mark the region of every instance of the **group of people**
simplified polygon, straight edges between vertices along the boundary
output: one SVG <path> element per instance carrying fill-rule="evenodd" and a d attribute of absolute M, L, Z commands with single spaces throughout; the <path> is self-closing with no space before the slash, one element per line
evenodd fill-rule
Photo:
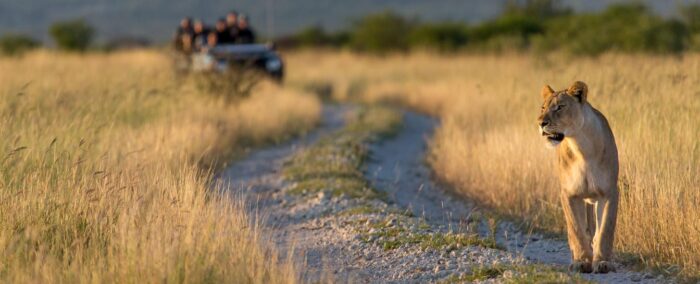
<path fill-rule="evenodd" d="M 246 15 L 237 13 L 236 11 L 231 11 L 223 18 L 218 19 L 213 27 L 209 27 L 202 21 L 198 19 L 194 20 L 188 17 L 182 19 L 176 33 L 174 43 L 177 50 L 186 54 L 203 51 L 221 44 L 249 44 L 255 42 L 255 34 L 249 25 L 249 20 Z"/>

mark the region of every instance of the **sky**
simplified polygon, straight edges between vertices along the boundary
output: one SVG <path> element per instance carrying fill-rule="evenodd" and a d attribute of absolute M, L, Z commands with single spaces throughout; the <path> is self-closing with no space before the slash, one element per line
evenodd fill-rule
<path fill-rule="evenodd" d="M 232 9 L 248 14 L 254 27 L 261 35 L 274 37 L 291 34 L 303 28 L 314 25 L 323 27 L 329 30 L 337 30 L 348 26 L 353 20 L 369 13 L 392 10 L 410 17 L 416 17 L 424 21 L 447 20 L 474 23 L 497 16 L 501 11 L 505 0 L 233 0 L 40 0 L 0 0 L 0 34 L 9 33 L 24 33 L 43 41 L 48 41 L 48 27 L 55 21 L 77 18 L 83 18 L 96 28 L 99 42 L 121 37 L 147 38 L 154 42 L 161 42 L 170 38 L 181 17 L 188 16 L 199 18 L 211 23 Z M 667 17 L 674 15 L 679 5 L 694 3 L 700 4 L 700 0 L 649 0 L 639 1 L 644 2 L 659 14 Z M 563 4 L 577 11 L 598 11 L 613 3 L 630 2 L 623 0 L 562 0 Z"/>

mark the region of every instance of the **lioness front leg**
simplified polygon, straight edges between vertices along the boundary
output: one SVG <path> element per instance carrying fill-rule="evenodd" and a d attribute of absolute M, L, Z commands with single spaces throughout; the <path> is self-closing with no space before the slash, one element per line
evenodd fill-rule
<path fill-rule="evenodd" d="M 605 199 L 598 201 L 596 205 L 597 216 L 597 229 L 593 241 L 593 250 L 594 254 L 593 261 L 593 273 L 606 273 L 616 271 L 616 270 L 612 262 L 612 254 L 614 239 L 614 235 L 616 224 L 618 203 L 619 195 L 617 189 L 615 188 L 607 194 Z"/>
<path fill-rule="evenodd" d="M 565 193 L 561 193 L 561 200 L 567 226 L 568 240 L 573 259 L 572 263 L 569 268 L 570 271 L 575 272 L 590 273 L 593 269 L 591 264 L 593 253 L 592 254 L 591 240 L 587 231 L 588 226 L 586 217 L 587 211 L 585 202 L 579 198 L 570 197 Z"/>

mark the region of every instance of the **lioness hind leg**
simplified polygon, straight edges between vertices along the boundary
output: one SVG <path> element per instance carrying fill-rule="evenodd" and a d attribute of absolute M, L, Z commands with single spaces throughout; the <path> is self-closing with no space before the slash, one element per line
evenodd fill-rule
<path fill-rule="evenodd" d="M 561 198 L 563 211 L 566 219 L 568 240 L 572 254 L 573 264 L 569 267 L 571 271 L 577 272 L 590 273 L 592 269 L 591 266 L 592 255 L 591 239 L 587 232 L 588 231 L 587 214 L 586 205 L 582 199 L 576 198 L 571 198 L 562 192 Z"/>
<path fill-rule="evenodd" d="M 596 210 L 595 205 L 591 204 L 586 204 L 586 212 L 587 228 L 587 232 L 590 239 L 593 240 L 594 237 L 596 232 L 596 225 L 597 221 L 596 216 Z"/>
<path fill-rule="evenodd" d="M 613 189 L 606 197 L 608 198 L 599 201 L 596 205 L 597 216 L 597 225 L 598 229 L 593 240 L 593 249 L 594 253 L 593 262 L 593 267 L 594 273 L 603 273 L 612 272 L 616 270 L 612 262 L 612 254 L 617 215 L 618 202 L 619 196 L 617 189 Z"/>

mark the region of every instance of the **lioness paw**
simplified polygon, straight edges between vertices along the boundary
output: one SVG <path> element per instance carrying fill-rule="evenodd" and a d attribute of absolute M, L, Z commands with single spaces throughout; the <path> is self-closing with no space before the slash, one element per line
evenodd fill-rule
<path fill-rule="evenodd" d="M 596 273 L 600 273 L 604 274 L 610 272 L 616 272 L 616 270 L 615 266 L 612 262 L 606 261 L 597 261 L 593 263 L 593 272 Z"/>
<path fill-rule="evenodd" d="M 592 266 L 590 262 L 576 261 L 569 266 L 569 270 L 570 272 L 581 273 L 591 273 L 593 270 Z"/>

